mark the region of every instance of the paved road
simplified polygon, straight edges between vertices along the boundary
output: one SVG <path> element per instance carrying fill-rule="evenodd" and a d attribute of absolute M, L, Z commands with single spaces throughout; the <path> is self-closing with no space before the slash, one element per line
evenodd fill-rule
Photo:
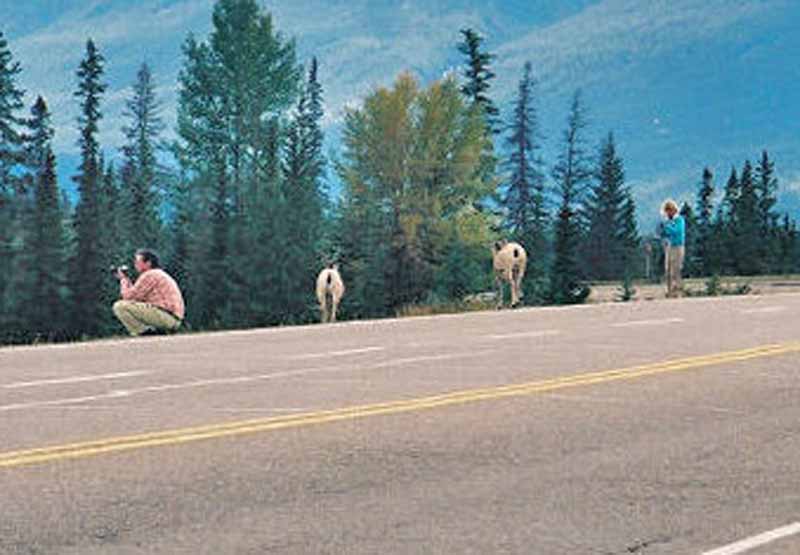
<path fill-rule="evenodd" d="M 0 349 L 0 553 L 64 554 L 379 553 L 659 554 L 694 553 L 800 554 L 800 536 L 796 532 L 742 549 L 742 543 L 800 521 L 800 295 L 781 295 L 513 311 L 283 329 L 100 342 L 78 346 Z"/>

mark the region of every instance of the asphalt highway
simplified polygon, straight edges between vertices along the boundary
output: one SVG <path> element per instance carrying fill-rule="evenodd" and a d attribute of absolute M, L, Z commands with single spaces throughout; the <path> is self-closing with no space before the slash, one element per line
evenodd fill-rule
<path fill-rule="evenodd" d="M 250 554 L 273 553 L 310 554 L 598 554 L 797 555 L 800 545 L 800 295 L 695 299 L 521 310 L 221 333 L 110 340 L 85 344 L 0 349 L 0 554 Z"/>

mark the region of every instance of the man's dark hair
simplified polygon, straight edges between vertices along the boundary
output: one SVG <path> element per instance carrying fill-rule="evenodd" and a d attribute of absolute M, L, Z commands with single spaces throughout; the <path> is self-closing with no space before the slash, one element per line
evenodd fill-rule
<path fill-rule="evenodd" d="M 136 250 L 135 256 L 140 256 L 143 261 L 150 263 L 152 269 L 160 268 L 159 257 L 153 250 L 144 248 Z"/>

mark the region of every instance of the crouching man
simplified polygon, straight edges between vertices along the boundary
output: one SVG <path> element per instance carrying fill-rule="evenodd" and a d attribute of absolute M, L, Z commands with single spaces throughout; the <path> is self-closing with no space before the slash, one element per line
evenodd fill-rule
<path fill-rule="evenodd" d="M 175 280 L 160 268 L 158 256 L 150 250 L 140 249 L 135 252 L 134 266 L 139 275 L 134 285 L 123 270 L 117 270 L 116 275 L 120 283 L 121 299 L 112 306 L 114 314 L 133 336 L 152 335 L 160 335 L 176 331 L 181 325 L 184 317 L 185 309 L 182 294 Z"/>

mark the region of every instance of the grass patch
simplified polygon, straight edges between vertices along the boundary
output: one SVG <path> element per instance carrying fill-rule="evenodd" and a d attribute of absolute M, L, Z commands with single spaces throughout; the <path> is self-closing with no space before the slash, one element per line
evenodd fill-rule
<path fill-rule="evenodd" d="M 406 305 L 396 310 L 396 317 L 401 318 L 423 316 L 477 312 L 497 309 L 494 302 L 476 301 L 471 302 L 446 302 L 427 304 Z"/>
<path fill-rule="evenodd" d="M 750 281 L 742 281 L 742 277 L 735 280 L 727 280 L 723 281 L 721 277 L 716 275 L 708 278 L 704 283 L 704 287 L 700 289 L 692 289 L 684 288 L 684 295 L 688 297 L 705 297 L 724 296 L 747 295 L 753 292 Z"/>

